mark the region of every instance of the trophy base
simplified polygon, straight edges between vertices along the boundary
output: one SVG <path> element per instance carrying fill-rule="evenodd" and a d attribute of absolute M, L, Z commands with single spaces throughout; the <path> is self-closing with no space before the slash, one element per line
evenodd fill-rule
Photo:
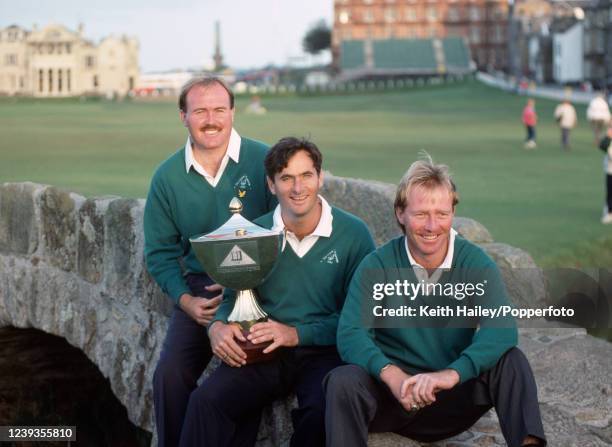
<path fill-rule="evenodd" d="M 243 342 L 239 340 L 235 340 L 240 347 L 247 355 L 246 360 L 246 364 L 254 364 L 269 361 L 274 359 L 277 355 L 277 349 L 271 352 L 266 354 L 263 353 L 263 350 L 272 344 L 272 342 L 266 342 L 254 344 L 247 339 L 247 341 Z M 249 335 L 249 331 L 243 329 L 242 333 L 245 338 Z"/>

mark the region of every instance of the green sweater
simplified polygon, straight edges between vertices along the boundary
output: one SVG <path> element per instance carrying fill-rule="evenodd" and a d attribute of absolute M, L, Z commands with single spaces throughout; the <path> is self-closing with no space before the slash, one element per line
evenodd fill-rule
<path fill-rule="evenodd" d="M 376 247 L 365 223 L 356 217 L 332 206 L 332 232 L 330 237 L 320 237 L 310 250 L 300 259 L 288 243 L 280 254 L 274 269 L 266 279 L 257 289 L 260 305 L 270 318 L 296 328 L 300 346 L 317 345 L 335 345 L 338 320 L 352 276 L 362 259 Z M 226 291 L 225 297 L 214 319 L 226 322 L 235 302 L 235 291 Z M 260 226 L 270 229 L 273 225 L 273 211 L 254 221 Z"/>
<path fill-rule="evenodd" d="M 390 363 L 394 364 L 411 374 L 437 371 L 448 368 L 457 370 L 462 383 L 491 368 L 505 352 L 517 344 L 517 331 L 513 318 L 500 324 L 499 320 L 481 319 L 476 322 L 480 324 L 479 330 L 460 323 L 444 327 L 435 327 L 431 324 L 393 324 L 383 327 L 371 325 L 364 327 L 371 318 L 373 306 L 380 305 L 385 301 L 374 301 L 372 289 L 374 283 L 393 283 L 398 279 L 404 279 L 412 283 L 419 283 L 407 257 L 403 236 L 390 241 L 365 258 L 355 274 L 340 318 L 338 330 L 338 348 L 343 361 L 361 366 L 378 379 L 381 368 Z M 440 277 L 439 284 L 472 283 L 486 281 L 484 296 L 465 298 L 461 301 L 447 296 L 419 296 L 413 301 L 402 296 L 403 304 L 417 308 L 423 305 L 437 306 L 443 303 L 452 306 L 474 304 L 490 308 L 508 304 L 506 293 L 495 263 L 477 246 L 457 236 L 455 242 L 452 268 Z"/>
<path fill-rule="evenodd" d="M 263 162 L 267 151 L 267 145 L 242 137 L 238 164 L 230 158 L 218 184 L 214 187 L 192 168 L 187 173 L 185 166 L 185 148 L 180 149 L 158 167 L 153 177 L 147 198 L 144 215 L 145 257 L 148 270 L 160 287 L 176 302 L 183 293 L 191 293 L 182 274 L 190 272 L 202 272 L 202 267 L 195 257 L 189 241 L 189 237 L 213 231 L 223 224 L 230 216 L 228 205 L 232 198 L 246 191 L 240 199 L 244 206 L 242 215 L 250 221 L 276 207 L 276 199 L 269 191 L 266 182 Z"/>

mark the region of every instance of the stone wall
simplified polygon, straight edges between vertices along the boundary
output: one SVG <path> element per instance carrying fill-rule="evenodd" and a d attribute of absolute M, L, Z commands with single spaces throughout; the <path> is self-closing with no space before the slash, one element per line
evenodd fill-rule
<path fill-rule="evenodd" d="M 62 337 L 83 351 L 109 380 L 114 393 L 126 407 L 132 422 L 153 432 L 151 379 L 164 337 L 171 305 L 144 269 L 142 224 L 144 200 L 105 197 L 90 199 L 49 186 L 27 183 L 0 185 L 0 326 L 31 327 Z M 591 413 L 570 412 L 562 397 L 569 392 L 557 383 L 539 383 L 542 394 L 550 406 L 548 427 L 566 427 L 569 421 L 597 445 L 598 439 L 612 442 L 610 419 L 612 412 L 611 389 L 600 368 L 612 369 L 612 350 L 608 343 L 593 340 L 581 331 L 552 336 L 531 329 L 530 336 L 522 335 L 522 343 L 527 343 L 527 354 L 537 366 L 536 378 L 549 376 L 556 381 L 555 357 L 542 355 L 553 342 L 561 353 L 566 339 L 579 346 L 558 366 L 563 370 L 577 364 L 584 379 L 593 380 L 588 389 Z M 459 233 L 482 246 L 499 264 L 513 300 L 519 306 L 533 305 L 546 301 L 546 292 L 543 280 L 530 256 L 522 250 L 494 242 L 485 227 L 470 219 L 456 217 L 454 225 Z M 399 233 L 392 211 L 394 189 L 392 185 L 340 178 L 328 175 L 323 193 L 331 202 L 360 216 L 369 224 L 379 244 Z M 278 445 L 288 439 L 290 423 L 286 414 L 290 402 L 278 402 L 265 412 L 259 445 Z M 487 424 L 497 427 L 490 419 L 455 441 L 455 445 L 498 445 L 499 433 L 488 428 Z M 403 439 L 387 435 L 372 437 L 372 445 L 412 445 Z M 589 364 L 598 369 L 590 372 Z M 487 436 L 494 440 L 485 444 Z M 556 435 L 565 433 L 559 428 Z"/>

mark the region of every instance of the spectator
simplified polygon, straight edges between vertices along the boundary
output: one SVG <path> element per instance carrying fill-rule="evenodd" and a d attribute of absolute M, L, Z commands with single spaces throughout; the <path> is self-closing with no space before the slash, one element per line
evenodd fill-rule
<path fill-rule="evenodd" d="M 604 97 L 604 95 L 600 93 L 593 98 L 589 104 L 587 111 L 587 119 L 591 125 L 594 133 L 595 143 L 597 145 L 599 144 L 602 138 L 604 130 L 607 128 L 611 116 L 609 107 Z"/>
<path fill-rule="evenodd" d="M 566 150 L 570 150 L 569 138 L 570 132 L 577 122 L 577 118 L 575 109 L 569 100 L 566 99 L 560 104 L 556 108 L 553 115 L 559 124 L 561 131 L 561 141 L 562 149 Z"/>
<path fill-rule="evenodd" d="M 535 127 L 537 123 L 537 115 L 535 111 L 535 99 L 528 99 L 527 103 L 523 110 L 522 115 L 522 121 L 526 128 L 527 134 L 524 147 L 526 149 L 536 149 L 536 134 Z"/>

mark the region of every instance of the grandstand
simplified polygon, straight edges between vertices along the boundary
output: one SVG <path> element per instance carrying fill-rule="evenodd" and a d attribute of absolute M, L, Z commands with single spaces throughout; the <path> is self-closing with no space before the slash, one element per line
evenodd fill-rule
<path fill-rule="evenodd" d="M 441 39 L 399 39 L 377 40 L 348 40 L 342 42 L 340 50 L 340 80 L 346 80 L 384 78 L 399 78 L 464 74 L 471 73 L 474 69 L 471 60 L 469 48 L 464 39 L 460 37 L 448 37 Z"/>

